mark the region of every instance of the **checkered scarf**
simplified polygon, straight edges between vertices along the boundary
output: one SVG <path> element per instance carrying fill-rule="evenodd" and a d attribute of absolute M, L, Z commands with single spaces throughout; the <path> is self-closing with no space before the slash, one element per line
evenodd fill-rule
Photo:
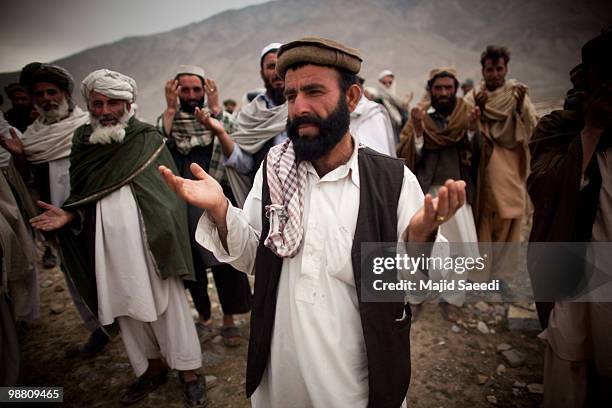
<path fill-rule="evenodd" d="M 300 247 L 304 232 L 303 224 L 304 202 L 304 194 L 307 172 L 305 162 L 297 163 L 291 140 L 287 140 L 283 143 L 271 148 L 268 154 L 266 164 L 267 180 L 270 192 L 271 204 L 266 206 L 266 216 L 270 222 L 270 228 L 264 244 L 279 257 L 292 257 L 296 255 Z"/>
<path fill-rule="evenodd" d="M 188 155 L 192 148 L 196 146 L 206 146 L 213 142 L 214 144 L 208 174 L 214 178 L 221 184 L 229 185 L 229 183 L 223 163 L 221 145 L 218 139 L 195 118 L 195 115 L 182 111 L 178 111 L 174 118 L 170 137 L 174 142 L 178 151 L 184 155 Z M 220 118 L 227 133 L 230 134 L 235 130 L 235 123 L 229 115 L 224 115 Z M 158 128 L 163 132 L 163 114 L 158 119 Z"/>

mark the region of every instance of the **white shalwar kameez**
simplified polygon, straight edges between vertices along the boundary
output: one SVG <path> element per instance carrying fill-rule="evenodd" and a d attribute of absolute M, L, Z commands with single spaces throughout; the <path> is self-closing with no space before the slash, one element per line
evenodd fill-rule
<path fill-rule="evenodd" d="M 349 161 L 320 178 L 311 164 L 307 163 L 308 169 L 304 200 L 304 239 L 296 257 L 284 259 L 281 270 L 270 356 L 263 378 L 250 400 L 255 408 L 286 407 L 300 408 L 315 407 L 366 407 L 368 399 L 368 365 L 351 260 L 351 251 L 359 209 L 360 187 L 356 142 L 355 149 Z M 196 233 L 196 240 L 214 253 L 219 261 L 228 263 L 245 273 L 252 273 L 261 229 L 262 173 L 260 168 L 243 210 L 229 206 L 226 219 L 228 228 L 227 242 L 230 254 L 224 250 L 214 224 L 205 213 L 200 220 Z M 406 167 L 397 211 L 398 219 L 398 240 L 423 202 L 423 194 L 416 178 Z"/>
<path fill-rule="evenodd" d="M 130 186 L 125 185 L 96 203 L 95 263 L 98 304 L 98 316 L 101 324 L 109 325 L 117 318 L 125 347 L 132 366 L 137 376 L 144 374 L 148 366 L 148 359 L 163 358 L 171 369 L 182 370 L 192 370 L 201 367 L 201 349 L 184 291 L 183 285 L 179 278 L 173 277 L 163 280 L 158 275 L 146 239 L 140 213 Z"/>

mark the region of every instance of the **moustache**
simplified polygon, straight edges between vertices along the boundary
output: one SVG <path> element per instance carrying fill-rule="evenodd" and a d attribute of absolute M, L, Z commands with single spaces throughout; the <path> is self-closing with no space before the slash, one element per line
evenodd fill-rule
<path fill-rule="evenodd" d="M 309 125 L 314 125 L 321 130 L 322 120 L 315 116 L 310 115 L 308 116 L 301 116 L 293 119 L 289 121 L 288 126 L 288 130 L 296 131 L 299 126 L 308 124 Z"/>

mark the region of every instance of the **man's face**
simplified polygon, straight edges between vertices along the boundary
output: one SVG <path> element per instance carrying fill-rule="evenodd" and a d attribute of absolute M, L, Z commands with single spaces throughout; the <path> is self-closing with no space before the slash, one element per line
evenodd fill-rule
<path fill-rule="evenodd" d="M 286 83 L 280 78 L 276 72 L 277 56 L 277 52 L 270 52 L 264 56 L 260 73 L 268 94 L 278 106 L 284 102 L 283 91 Z"/>
<path fill-rule="evenodd" d="M 431 87 L 431 103 L 435 110 L 444 115 L 447 115 L 451 113 L 455 106 L 457 88 L 456 90 L 455 80 L 451 77 L 440 77 L 435 79 Z"/>
<path fill-rule="evenodd" d="M 490 59 L 485 60 L 484 65 L 482 72 L 485 83 L 486 88 L 491 91 L 496 89 L 504 85 L 505 81 L 505 77 L 507 73 L 507 67 L 503 57 L 496 60 Z"/>
<path fill-rule="evenodd" d="M 389 88 L 393 85 L 394 77 L 390 75 L 387 75 L 380 79 L 379 81 L 385 88 Z"/>
<path fill-rule="evenodd" d="M 130 105 L 126 100 L 112 99 L 95 91 L 90 93 L 89 104 L 89 110 L 92 117 L 99 122 L 100 125 L 104 127 L 113 126 L 120 124 L 126 112 L 130 110 Z"/>
<path fill-rule="evenodd" d="M 352 101 L 347 101 L 347 95 L 341 92 L 339 84 L 339 74 L 334 68 L 312 65 L 306 65 L 295 70 L 289 69 L 285 76 L 285 94 L 288 104 L 288 110 L 287 133 L 293 144 L 297 159 L 310 161 L 318 159 L 331 151 L 348 131 L 350 119 L 350 111 L 354 109 L 359 98 L 360 92 Z M 357 85 L 352 86 L 358 89 Z"/>
<path fill-rule="evenodd" d="M 17 91 L 13 91 L 9 97 L 11 101 L 13 108 L 18 110 L 23 109 L 31 109 L 31 99 L 26 92 L 19 90 L 15 90 Z"/>
<path fill-rule="evenodd" d="M 196 107 L 202 108 L 204 103 L 204 91 L 202 81 L 200 77 L 195 75 L 182 75 L 178 77 L 179 87 L 180 85 L 179 100 L 182 108 L 185 112 L 194 113 Z"/>
<path fill-rule="evenodd" d="M 69 95 L 54 84 L 43 82 L 35 83 L 32 91 L 34 104 L 45 112 L 48 112 L 60 109 L 60 106 L 67 101 Z"/>

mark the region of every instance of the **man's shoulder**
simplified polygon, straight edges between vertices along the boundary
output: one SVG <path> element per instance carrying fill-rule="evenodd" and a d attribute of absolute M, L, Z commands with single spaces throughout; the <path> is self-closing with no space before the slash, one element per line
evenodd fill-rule
<path fill-rule="evenodd" d="M 149 133 L 149 132 L 161 135 L 160 130 L 155 126 L 147 122 L 142 121 L 134 117 L 130 119 L 128 125 L 128 129 L 137 133 Z"/>
<path fill-rule="evenodd" d="M 544 116 L 539 120 L 532 142 L 540 139 L 544 139 L 553 136 L 557 134 L 562 135 L 578 135 L 584 124 L 583 117 L 579 112 L 568 110 L 555 110 Z"/>
<path fill-rule="evenodd" d="M 394 166 L 403 166 L 405 162 L 404 159 L 396 158 L 377 151 L 371 148 L 364 145 L 360 145 L 358 152 L 358 157 L 362 158 L 361 157 L 372 160 L 375 163 L 383 165 Z"/>

